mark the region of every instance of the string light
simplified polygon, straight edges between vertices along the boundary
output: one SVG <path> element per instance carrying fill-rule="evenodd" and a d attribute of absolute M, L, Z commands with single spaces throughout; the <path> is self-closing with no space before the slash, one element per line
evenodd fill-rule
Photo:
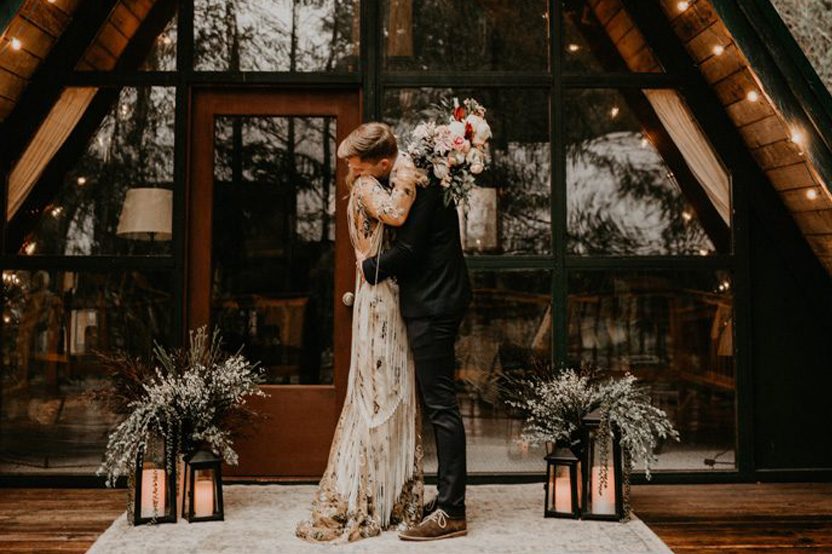
<path fill-rule="evenodd" d="M 576 52 L 580 50 L 579 44 L 571 43 L 567 46 L 568 51 L 571 52 Z"/>
<path fill-rule="evenodd" d="M 801 133 L 797 131 L 793 131 L 790 137 L 790 141 L 795 144 L 801 144 L 803 140 Z"/>
<path fill-rule="evenodd" d="M 33 255 L 36 249 L 36 243 L 34 242 L 30 242 L 32 243 L 27 243 L 24 247 L 24 252 L 28 255 Z"/>
<path fill-rule="evenodd" d="M 709 251 L 707 249 L 703 248 L 699 250 L 699 254 L 703 256 L 704 256 L 708 255 Z"/>
<path fill-rule="evenodd" d="M 83 176 L 79 176 L 77 179 L 77 183 L 80 187 L 81 186 L 85 185 L 87 181 L 86 177 Z"/>
<path fill-rule="evenodd" d="M 642 136 L 641 143 L 641 147 L 643 148 L 647 148 L 649 145 L 650 144 L 648 139 L 646 136 Z"/>
<path fill-rule="evenodd" d="M 11 46 L 13 50 L 20 50 L 22 47 L 22 42 L 17 38 L 12 38 L 11 41 Z"/>
<path fill-rule="evenodd" d="M 721 45 L 715 45 L 712 50 L 714 55 L 717 56 L 721 56 L 724 52 L 725 48 Z"/>
<path fill-rule="evenodd" d="M 59 206 L 53 208 L 50 212 L 52 216 L 56 218 L 63 212 L 63 208 Z"/>
<path fill-rule="evenodd" d="M 751 102 L 757 102 L 759 99 L 759 94 L 756 90 L 752 90 L 747 93 L 747 99 Z"/>
<path fill-rule="evenodd" d="M 691 221 L 691 220 L 693 217 L 691 213 L 687 211 L 683 211 L 682 214 L 682 218 L 687 222 Z"/>
<path fill-rule="evenodd" d="M 3 319 L 4 323 L 8 323 L 7 324 L 11 322 L 11 320 L 10 316 L 6 315 L 4 315 Z"/>
<path fill-rule="evenodd" d="M 677 3 L 677 7 L 680 12 L 684 12 L 685 11 L 690 7 L 690 3 L 685 0 L 683 0 Z"/>
<path fill-rule="evenodd" d="M 610 115 L 613 119 L 617 117 L 619 114 L 620 110 L 618 106 L 613 106 L 610 111 Z"/>
<path fill-rule="evenodd" d="M 162 34 L 159 38 L 160 42 L 161 42 L 166 45 L 170 45 L 172 42 L 171 38 L 166 34 Z"/>
<path fill-rule="evenodd" d="M 818 193 L 816 189 L 815 188 L 811 188 L 806 191 L 806 197 L 810 200 L 814 200 L 818 198 Z"/>

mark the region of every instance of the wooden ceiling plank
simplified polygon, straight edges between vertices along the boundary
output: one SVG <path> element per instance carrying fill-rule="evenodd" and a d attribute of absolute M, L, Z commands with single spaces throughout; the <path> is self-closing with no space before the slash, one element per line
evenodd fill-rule
<path fill-rule="evenodd" d="M 746 97 L 749 90 L 757 88 L 757 84 L 750 72 L 747 68 L 742 68 L 723 79 L 718 83 L 712 85 L 713 90 L 724 107 Z"/>
<path fill-rule="evenodd" d="M 102 27 L 96 39 L 96 44 L 111 54 L 116 60 L 121 55 L 128 42 L 128 38 L 117 29 L 112 23 L 108 21 Z"/>
<path fill-rule="evenodd" d="M 775 114 L 768 117 L 740 128 L 739 130 L 747 145 L 752 149 L 779 141 L 788 139 L 789 137 L 779 116 Z"/>
<path fill-rule="evenodd" d="M 28 2 L 21 8 L 20 15 L 56 39 L 63 33 L 72 18 L 62 11 L 47 3 L 41 2 Z"/>
<path fill-rule="evenodd" d="M 22 79 L 28 80 L 37 68 L 42 60 L 26 50 L 24 47 L 16 51 L 10 49 L 0 57 L 0 67 Z"/>
<path fill-rule="evenodd" d="M 140 19 L 122 3 L 115 8 L 110 18 L 110 22 L 117 28 L 127 37 L 131 37 L 136 31 L 140 24 Z"/>
<path fill-rule="evenodd" d="M 116 65 L 117 59 L 113 54 L 104 48 L 97 42 L 91 45 L 84 54 L 83 61 L 92 66 L 94 70 L 103 71 L 108 71 L 113 69 Z"/>
<path fill-rule="evenodd" d="M 746 66 L 744 59 L 734 44 L 729 44 L 724 50 L 722 55 L 718 56 L 712 55 L 701 63 L 700 69 L 707 81 L 715 85 L 719 83 L 724 79 L 734 75 Z"/>
<path fill-rule="evenodd" d="M 832 198 L 827 194 L 823 194 L 817 186 L 777 192 L 792 213 L 832 209 Z M 811 200 L 807 194 L 810 191 L 815 191 L 816 196 Z"/>
<path fill-rule="evenodd" d="M 782 140 L 750 150 L 752 154 L 761 166 L 766 170 L 791 165 L 805 161 L 804 155 L 799 147 L 794 143 L 789 140 Z"/>
<path fill-rule="evenodd" d="M 149 12 L 156 0 L 122 0 L 122 4 L 140 19 L 143 20 Z"/>
<path fill-rule="evenodd" d="M 774 187 L 779 190 L 786 190 L 816 186 L 817 184 L 813 175 L 805 162 L 766 171 L 767 176 Z"/>
<path fill-rule="evenodd" d="M 7 29 L 7 36 L 12 36 L 18 38 L 23 44 L 23 49 L 41 60 L 45 58 L 51 50 L 55 42 L 55 38 L 36 25 L 29 21 L 24 17 L 21 16 L 14 19 Z"/>
<path fill-rule="evenodd" d="M 603 0 L 594 6 L 593 5 L 593 10 L 598 21 L 601 26 L 605 26 L 608 22 L 620 12 L 623 11 L 623 7 L 618 0 Z"/>
<path fill-rule="evenodd" d="M 807 235 L 823 235 L 832 233 L 832 210 L 819 210 L 817 211 L 798 212 L 793 214 L 795 220 L 802 231 Z"/>
<path fill-rule="evenodd" d="M 827 258 L 832 262 L 832 233 L 828 234 L 816 235 L 807 236 L 807 240 L 814 250 L 820 257 Z"/>
<path fill-rule="evenodd" d="M 625 10 L 621 9 L 604 27 L 612 44 L 617 44 L 623 37 L 627 33 L 635 26 L 632 20 Z"/>
<path fill-rule="evenodd" d="M 719 19 L 708 3 L 696 2 L 683 12 L 675 11 L 679 16 L 672 20 L 672 26 L 676 34 L 683 43 L 687 43 L 692 40 Z M 674 6 L 679 2 L 674 2 Z"/>
<path fill-rule="evenodd" d="M 727 30 L 719 21 L 713 23 L 684 45 L 695 62 L 701 63 L 705 60 L 715 56 L 714 51 L 715 46 L 721 46 L 725 48 L 732 44 L 732 40 Z M 716 56 L 718 58 L 722 56 Z"/>
<path fill-rule="evenodd" d="M 27 81 L 12 73 L 0 67 L 0 95 L 1 95 L 7 98 L 17 100 L 20 96 L 27 85 Z"/>
<path fill-rule="evenodd" d="M 775 113 L 769 102 L 761 98 L 758 102 L 751 101 L 746 98 L 743 98 L 725 107 L 728 114 L 737 127 L 741 127 L 756 122 Z"/>

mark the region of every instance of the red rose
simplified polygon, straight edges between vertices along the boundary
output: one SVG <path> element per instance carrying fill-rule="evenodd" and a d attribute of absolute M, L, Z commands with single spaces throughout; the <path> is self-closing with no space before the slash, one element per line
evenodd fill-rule
<path fill-rule="evenodd" d="M 466 116 L 466 112 L 464 106 L 458 106 L 454 108 L 453 113 L 453 117 L 458 121 L 462 121 Z"/>
<path fill-rule="evenodd" d="M 466 121 L 465 126 L 465 130 L 464 135 L 466 139 L 471 140 L 473 136 L 474 130 L 472 124 Z"/>

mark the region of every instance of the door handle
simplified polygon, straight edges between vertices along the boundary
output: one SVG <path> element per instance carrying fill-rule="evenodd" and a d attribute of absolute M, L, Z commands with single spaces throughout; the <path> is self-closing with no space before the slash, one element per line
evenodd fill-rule
<path fill-rule="evenodd" d="M 353 292 L 346 292 L 342 297 L 342 301 L 344 305 L 350 307 L 354 304 L 355 296 Z"/>

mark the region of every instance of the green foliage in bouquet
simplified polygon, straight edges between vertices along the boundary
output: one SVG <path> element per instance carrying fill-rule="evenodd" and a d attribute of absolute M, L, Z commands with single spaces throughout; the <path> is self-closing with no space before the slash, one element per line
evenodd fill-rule
<path fill-rule="evenodd" d="M 153 364 L 121 353 L 110 355 L 99 354 L 111 371 L 110 386 L 94 392 L 93 397 L 124 418 L 110 435 L 103 462 L 97 471 L 98 475 L 107 474 L 107 486 L 113 486 L 119 476 L 132 474 L 138 450 L 147 444 L 151 436 L 163 436 L 168 450 L 168 471 L 172 470 L 175 452 L 184 452 L 198 443 L 203 443 L 219 454 L 226 463 L 234 466 L 239 460 L 233 446 L 233 435 L 257 415 L 245 405 L 250 395 L 266 396 L 258 386 L 263 380 L 263 369 L 245 358 L 239 350 L 231 355 L 221 349 L 221 336 L 217 328 L 210 337 L 205 325 L 189 333 L 189 346 L 169 350 L 155 343 Z"/>

